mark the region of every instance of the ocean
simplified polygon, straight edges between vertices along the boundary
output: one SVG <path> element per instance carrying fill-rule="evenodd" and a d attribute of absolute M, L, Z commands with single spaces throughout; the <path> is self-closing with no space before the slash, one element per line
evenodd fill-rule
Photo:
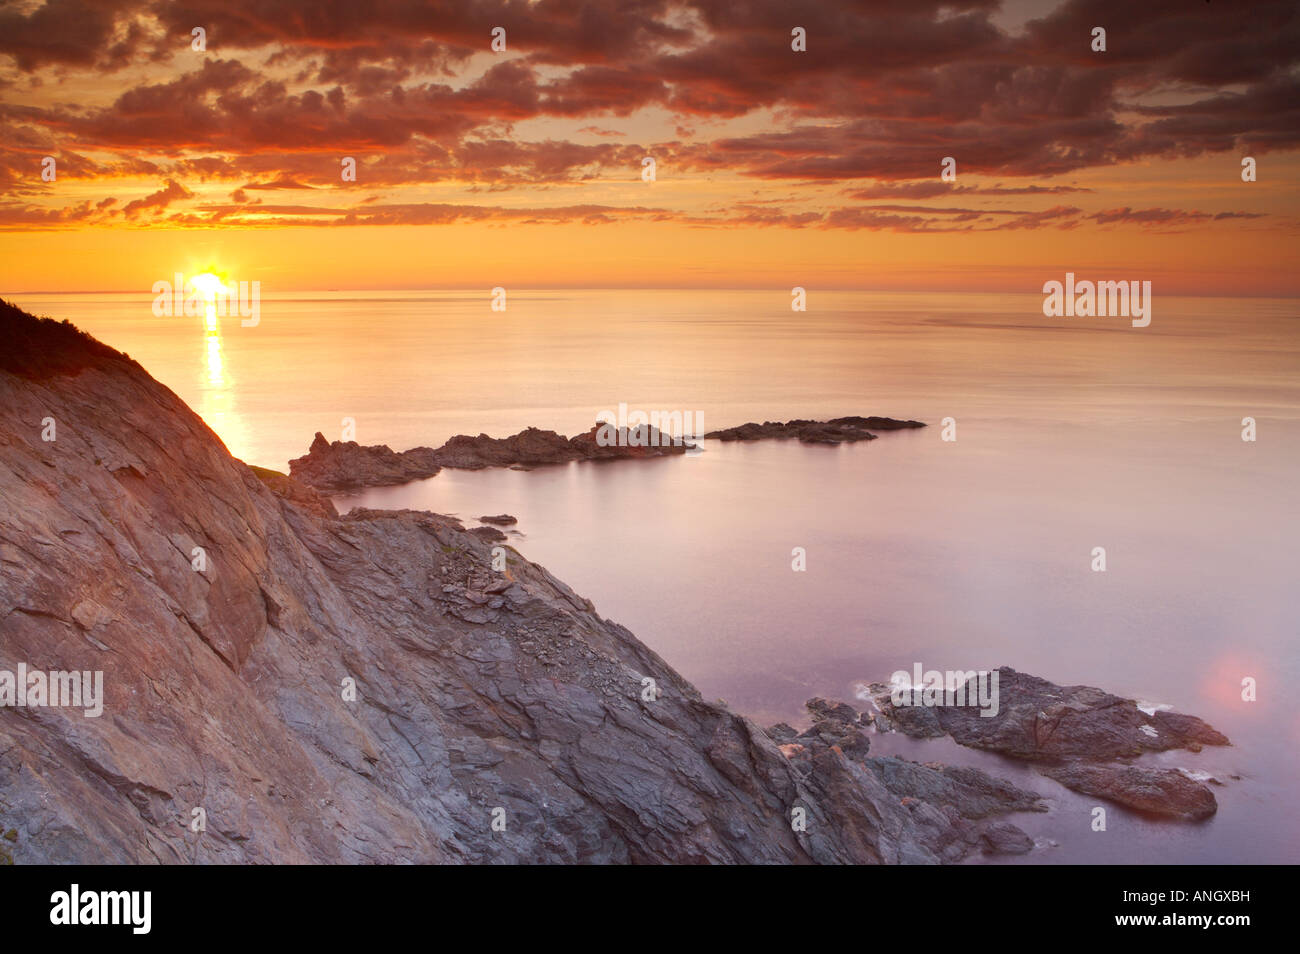
<path fill-rule="evenodd" d="M 1162 298 L 1156 288 L 1150 327 L 1133 329 L 1126 318 L 1044 318 L 1041 295 L 855 293 L 809 290 L 807 312 L 791 312 L 789 289 L 765 291 L 510 290 L 506 312 L 492 312 L 488 290 L 264 294 L 255 328 L 232 318 L 155 318 L 149 294 L 14 294 L 9 300 L 33 312 L 66 319 L 134 358 L 202 415 L 237 457 L 283 471 L 319 431 L 336 440 L 349 420 L 360 443 L 435 447 L 456 433 L 506 436 L 530 425 L 574 435 L 623 402 L 631 408 L 701 414 L 709 430 L 755 421 L 876 414 L 924 421 L 930 426 L 845 446 L 704 441 L 702 454 L 533 470 L 445 471 L 428 480 L 337 499 L 339 507 L 425 508 L 465 518 L 507 512 L 520 518 L 511 543 L 592 600 L 600 613 L 627 626 L 703 692 L 762 723 L 803 721 L 803 701 L 821 695 L 865 706 L 860 688 L 897 670 L 1013 667 L 1064 684 L 1085 684 L 1201 716 L 1233 739 L 1232 748 L 1162 754 L 1154 761 L 1216 776 L 1219 814 L 1200 824 L 1150 820 L 1110 806 L 1106 832 L 1092 831 L 1092 799 L 1071 793 L 1020 764 L 948 743 L 873 736 L 873 750 L 979 766 L 1050 795 L 1050 814 L 1014 817 L 1042 847 L 1017 862 L 1300 862 L 1300 713 L 1288 694 L 1300 678 L 1300 311 L 1295 300 Z M 1257 702 L 1242 701 L 1244 678 L 1257 681 Z M 1257 440 L 1243 441 L 1243 418 L 1254 419 Z M 1096 547 L 1105 548 L 1105 572 L 1094 571 Z M 791 568 L 800 547 L 807 569 Z"/>

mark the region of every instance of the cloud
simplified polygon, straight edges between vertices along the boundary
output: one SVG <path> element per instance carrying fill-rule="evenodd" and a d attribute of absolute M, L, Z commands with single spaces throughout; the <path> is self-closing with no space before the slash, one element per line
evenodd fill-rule
<path fill-rule="evenodd" d="M 165 187 L 141 199 L 131 201 L 121 210 L 127 218 L 133 217 L 146 210 L 153 209 L 164 209 L 177 200 L 192 198 L 194 194 L 183 186 L 173 180 L 168 180 Z"/>
<path fill-rule="evenodd" d="M 11 199 L 45 194 L 32 172 L 41 155 L 56 155 L 69 178 L 165 177 L 169 187 L 122 210 L 131 217 L 187 201 L 193 179 L 226 183 L 245 206 L 250 192 L 339 188 L 339 158 L 356 156 L 365 189 L 454 185 L 464 193 L 635 179 L 644 154 L 681 176 L 742 178 L 786 188 L 833 187 L 846 203 L 880 200 L 908 203 L 950 197 L 952 211 L 888 206 L 753 209 L 739 198 L 714 217 L 664 211 L 679 218 L 791 227 L 943 229 L 1072 227 L 1080 222 L 1182 227 L 1220 219 L 1193 212 L 1160 222 L 1128 209 L 1065 216 L 1059 209 L 979 210 L 977 197 L 1059 197 L 1089 190 L 1049 180 L 1121 164 L 1231 152 L 1254 155 L 1300 147 L 1300 11 L 1291 0 L 1258 0 L 1247 14 L 1229 4 L 1112 0 L 1050 2 L 1016 34 L 998 27 L 996 0 L 830 0 L 797 8 L 809 40 L 806 54 L 790 50 L 792 11 L 786 0 L 450 0 L 436 5 L 410 0 L 364 4 L 290 0 L 231 5 L 224 0 L 44 0 L 0 12 L 0 192 Z M 58 90 L 115 86 L 129 75 L 135 84 L 113 99 L 64 95 Z M 1111 25 L 1106 54 L 1092 53 L 1088 39 L 1097 22 Z M 208 53 L 189 50 L 189 31 L 196 23 L 208 30 Z M 960 185 L 939 182 L 940 160 L 955 157 Z M 490 53 L 490 29 L 507 28 L 507 53 Z M 673 130 L 676 137 L 629 143 L 647 128 Z"/>

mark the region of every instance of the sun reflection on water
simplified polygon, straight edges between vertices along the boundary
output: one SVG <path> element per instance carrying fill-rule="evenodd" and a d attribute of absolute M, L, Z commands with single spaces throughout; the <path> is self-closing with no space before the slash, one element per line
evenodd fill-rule
<path fill-rule="evenodd" d="M 215 301 L 216 287 L 202 289 L 206 300 L 204 311 L 204 355 L 202 363 L 203 372 L 200 385 L 201 399 L 198 413 L 226 445 L 232 454 L 242 459 L 247 455 L 249 434 L 246 425 L 237 410 L 234 387 L 235 380 L 228 371 L 220 322 Z"/>

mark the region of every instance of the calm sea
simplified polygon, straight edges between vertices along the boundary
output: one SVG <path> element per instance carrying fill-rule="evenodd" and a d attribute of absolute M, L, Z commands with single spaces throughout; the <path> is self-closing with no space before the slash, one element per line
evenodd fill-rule
<path fill-rule="evenodd" d="M 466 518 L 508 511 L 520 519 L 514 545 L 593 600 L 599 612 L 628 626 L 703 691 L 762 721 L 800 721 L 802 701 L 817 694 L 852 701 L 859 686 L 901 669 L 977 669 L 1008 665 L 1066 684 L 1083 683 L 1203 716 L 1235 741 L 1232 749 L 1164 755 L 1161 762 L 1219 776 L 1219 815 L 1204 824 L 1154 822 L 1111 807 L 1107 832 L 1091 831 L 1093 800 L 1074 795 L 1014 763 L 945 743 L 876 738 L 875 749 L 979 765 L 1050 794 L 1052 813 L 1016 819 L 1042 841 L 1027 861 L 1300 862 L 1300 713 L 1291 692 L 1300 682 L 1300 309 L 1295 301 L 1155 298 L 1151 327 L 1134 330 L 1125 319 L 1044 319 L 1040 296 L 811 293 L 807 313 L 791 312 L 788 290 L 511 292 L 506 313 L 491 312 L 487 291 L 264 295 L 256 328 L 232 319 L 154 318 L 148 295 L 14 295 L 17 305 L 74 323 L 132 356 L 203 415 L 239 458 L 278 469 L 305 452 L 315 430 L 337 440 L 348 418 L 360 443 L 436 446 L 455 433 L 509 435 L 530 424 L 572 435 L 617 406 L 702 413 L 708 429 L 758 420 L 874 413 L 923 420 L 931 426 L 845 447 L 707 442 L 700 456 L 519 471 L 458 472 L 340 500 L 340 506 L 421 507 Z M 1243 678 L 1257 680 L 1258 702 L 1241 701 Z M 1242 441 L 1242 418 L 1254 418 L 1259 439 Z M 805 548 L 807 571 L 791 570 L 793 548 Z M 1105 547 L 1107 571 L 1093 572 L 1093 548 Z M 954 419 L 956 441 L 942 441 L 942 419 Z"/>

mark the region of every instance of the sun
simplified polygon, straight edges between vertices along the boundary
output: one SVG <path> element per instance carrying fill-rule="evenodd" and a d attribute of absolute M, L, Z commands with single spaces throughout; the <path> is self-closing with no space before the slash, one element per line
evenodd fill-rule
<path fill-rule="evenodd" d="M 203 296 L 204 301 L 212 302 L 220 294 L 224 294 L 227 290 L 219 276 L 211 272 L 205 272 L 196 276 L 192 280 L 193 287 Z"/>

